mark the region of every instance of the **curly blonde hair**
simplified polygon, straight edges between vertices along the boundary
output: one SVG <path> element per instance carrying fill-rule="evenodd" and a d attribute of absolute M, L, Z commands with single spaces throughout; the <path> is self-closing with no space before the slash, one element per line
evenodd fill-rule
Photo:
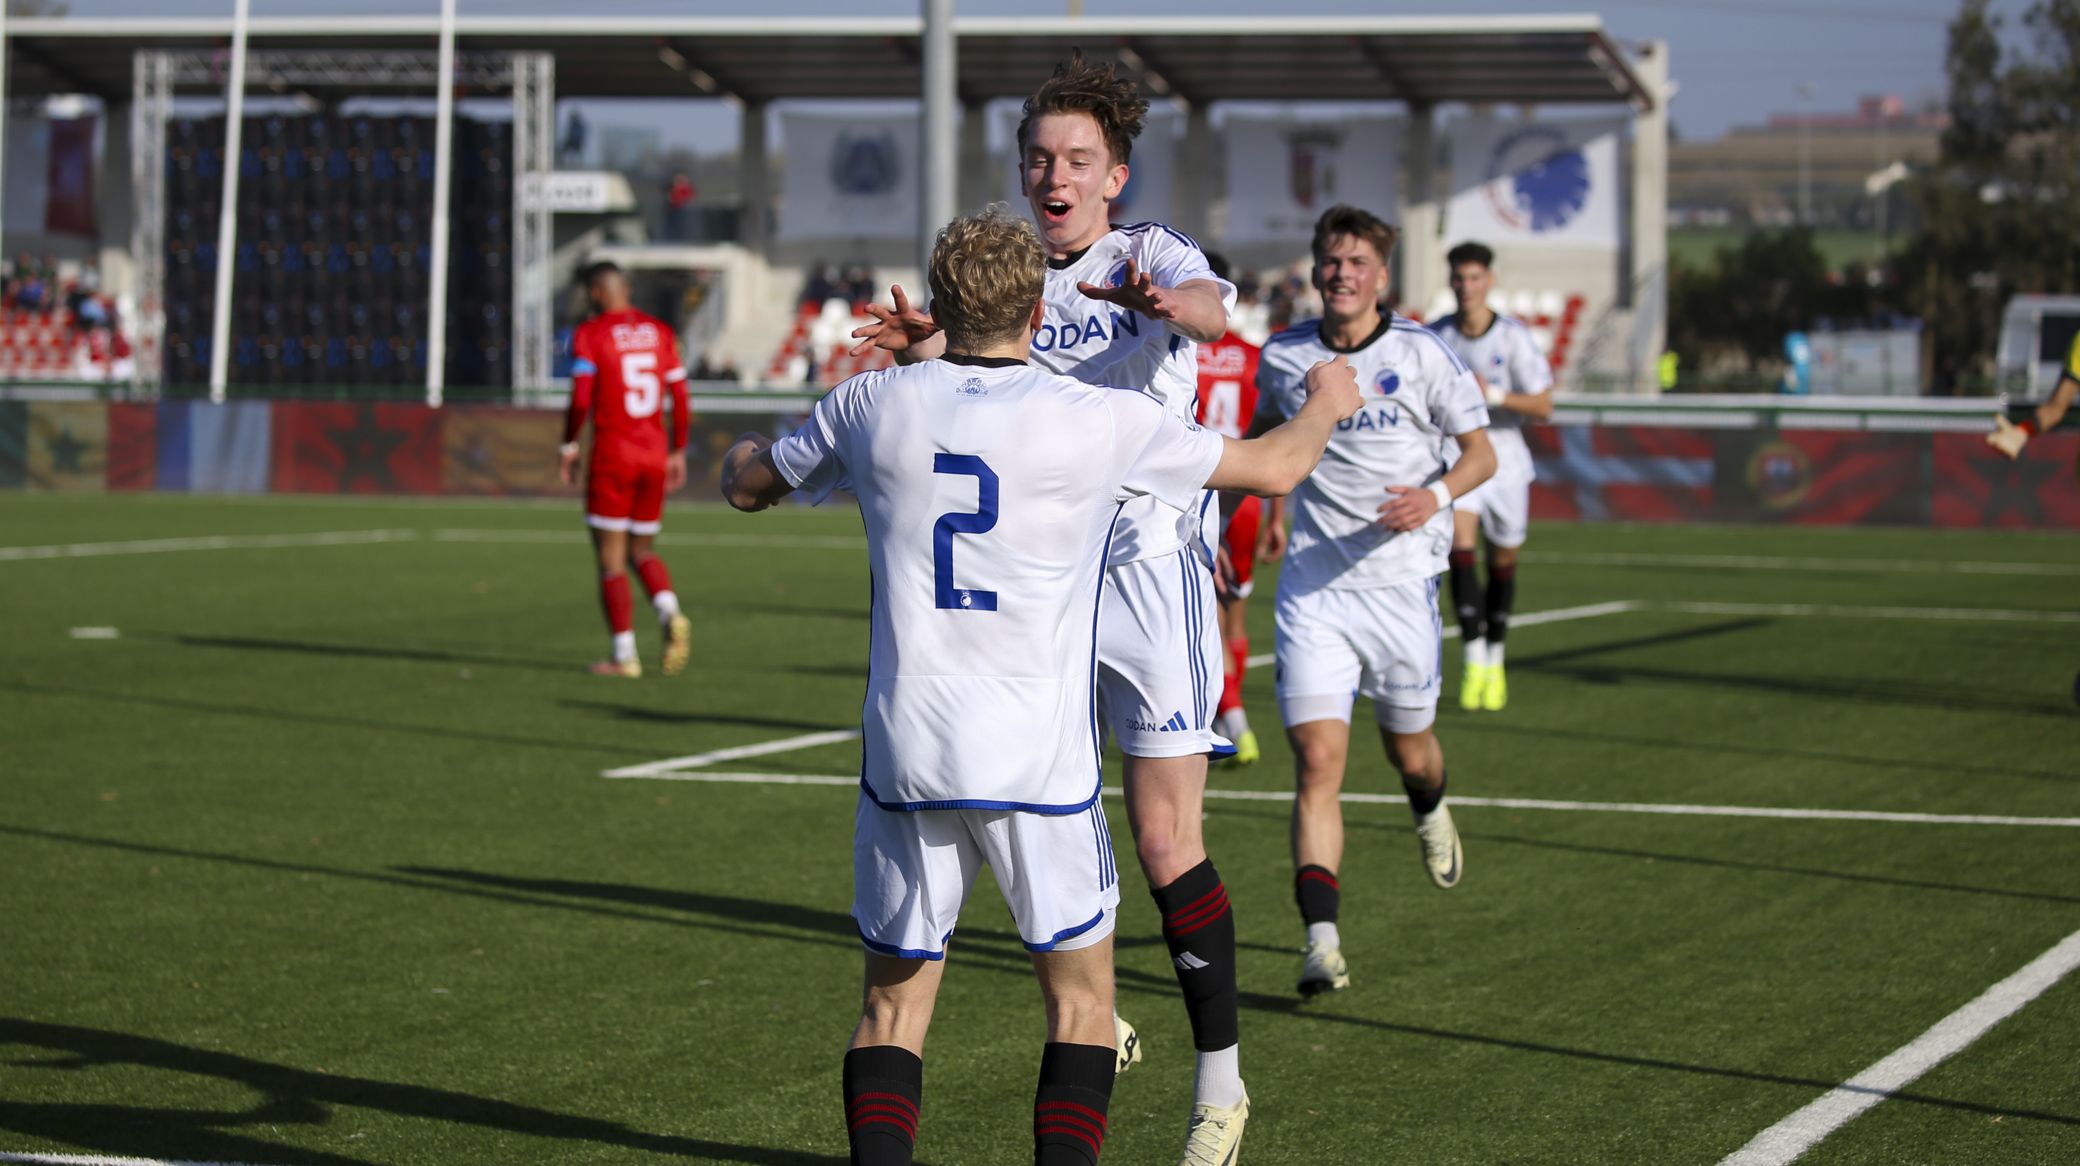
<path fill-rule="evenodd" d="M 999 202 L 974 215 L 956 219 L 940 231 L 930 260 L 928 278 L 933 300 L 931 311 L 953 351 L 969 351 L 1018 337 L 1044 292 L 1046 256 L 1034 226 Z"/>

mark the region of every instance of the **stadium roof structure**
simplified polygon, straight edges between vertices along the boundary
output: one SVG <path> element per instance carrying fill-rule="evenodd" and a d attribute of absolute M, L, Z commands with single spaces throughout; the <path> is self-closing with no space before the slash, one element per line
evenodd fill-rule
<path fill-rule="evenodd" d="M 1201 106 L 1216 100 L 1444 103 L 1619 103 L 1650 110 L 1656 97 L 1596 15 L 1455 16 L 1199 18 L 959 18 L 957 94 L 964 104 L 1020 96 L 1072 49 L 1115 55 L 1153 91 Z M 545 17 L 464 16 L 455 25 L 461 52 L 552 52 L 558 97 L 732 97 L 751 104 L 779 99 L 914 98 L 920 93 L 924 26 L 921 17 L 859 18 Z M 132 92 L 132 54 L 143 49 L 220 51 L 231 41 L 229 18 L 52 18 L 10 20 L 7 33 L 15 57 L 6 82 L 12 96 L 84 91 L 116 100 Z M 439 28 L 434 16 L 254 18 L 249 33 L 254 51 L 426 49 Z M 185 94 L 222 92 L 219 83 L 180 87 Z M 368 91 L 342 74 L 340 96 Z M 318 93 L 306 77 L 292 88 Z"/>

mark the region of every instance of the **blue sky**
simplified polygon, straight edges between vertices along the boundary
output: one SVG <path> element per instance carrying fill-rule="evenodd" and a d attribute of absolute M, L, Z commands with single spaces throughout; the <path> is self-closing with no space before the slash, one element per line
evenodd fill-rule
<path fill-rule="evenodd" d="M 1599 13 L 1619 40 L 1667 39 L 1680 91 L 1672 107 L 1679 133 L 1691 139 L 1715 137 L 1738 125 L 1760 123 L 1769 113 L 1799 109 L 1798 87 L 1810 83 L 1815 110 L 1846 109 L 1864 92 L 1897 92 L 1912 101 L 1940 95 L 1946 24 L 1958 8 L 1956 0 L 1477 0 L 1383 4 L 1376 0 L 1083 0 L 1088 16 L 1314 14 Z M 711 104 L 690 103 L 637 108 L 621 104 L 593 111 L 594 128 L 621 122 L 657 126 L 669 142 L 714 150 L 734 143 L 735 117 Z M 438 0 L 252 0 L 255 15 L 368 14 L 436 11 Z M 231 0 L 70 0 L 76 15 L 193 15 L 230 11 Z M 711 0 L 586 0 L 582 10 L 633 16 L 648 13 L 739 15 L 743 6 Z M 909 4 L 864 5 L 833 0 L 765 0 L 759 10 L 771 16 L 868 15 L 914 10 Z M 571 0 L 459 0 L 463 14 L 564 14 L 575 10 Z M 1068 0 L 1035 4 L 997 0 L 958 0 L 963 14 L 1032 16 L 1066 14 Z M 1997 0 L 1996 8 L 2018 22 L 2025 0 Z"/>

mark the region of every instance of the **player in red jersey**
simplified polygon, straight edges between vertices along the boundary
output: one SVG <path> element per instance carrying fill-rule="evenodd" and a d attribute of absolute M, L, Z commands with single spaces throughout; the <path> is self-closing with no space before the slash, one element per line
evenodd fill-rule
<path fill-rule="evenodd" d="M 1221 555 L 1228 566 L 1219 599 L 1219 620 L 1223 649 L 1224 684 L 1216 708 L 1216 729 L 1236 744 L 1235 764 L 1248 766 L 1260 758 L 1262 752 L 1241 705 L 1241 686 L 1249 654 L 1244 604 L 1252 589 L 1253 569 L 1259 557 L 1259 537 L 1262 520 L 1261 502 L 1255 495 L 1224 495 L 1222 501 L 1223 527 Z M 1231 332 L 1214 342 L 1201 346 L 1198 355 L 1197 420 L 1207 429 L 1238 441 L 1256 413 L 1259 348 Z M 1206 259 L 1215 276 L 1230 280 L 1230 266 L 1224 256 L 1208 252 Z"/>
<path fill-rule="evenodd" d="M 596 314 L 574 332 L 572 390 L 561 449 L 560 480 L 574 485 L 580 455 L 579 432 L 589 417 L 594 437 L 587 479 L 586 519 L 596 549 L 603 606 L 612 636 L 612 656 L 591 666 L 594 674 L 637 678 L 642 674 L 632 627 L 632 598 L 626 571 L 631 563 L 649 594 L 663 631 L 662 669 L 667 676 L 681 672 L 690 658 L 690 622 L 682 613 L 665 564 L 653 553 L 666 493 L 683 486 L 687 475 L 685 452 L 690 420 L 685 373 L 674 334 L 665 323 L 630 307 L 630 283 L 617 265 L 602 263 L 589 268 L 585 279 Z M 663 396 L 668 387 L 672 400 L 669 442 L 664 425 Z"/>

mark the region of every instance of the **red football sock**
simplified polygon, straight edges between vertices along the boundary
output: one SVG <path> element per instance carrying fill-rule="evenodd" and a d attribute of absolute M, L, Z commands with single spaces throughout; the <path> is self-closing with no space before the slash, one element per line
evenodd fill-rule
<path fill-rule="evenodd" d="M 1221 694 L 1216 708 L 1217 716 L 1222 716 L 1242 706 L 1241 691 L 1243 676 L 1247 666 L 1248 644 L 1246 637 L 1238 637 L 1227 645 L 1228 657 Z"/>
<path fill-rule="evenodd" d="M 632 595 L 626 573 L 618 571 L 602 575 L 600 583 L 602 605 L 611 632 L 618 634 L 632 632 Z"/>
<path fill-rule="evenodd" d="M 673 591 L 669 573 L 661 558 L 654 555 L 644 555 L 634 559 L 633 564 L 645 590 L 653 597 L 660 593 Z"/>

